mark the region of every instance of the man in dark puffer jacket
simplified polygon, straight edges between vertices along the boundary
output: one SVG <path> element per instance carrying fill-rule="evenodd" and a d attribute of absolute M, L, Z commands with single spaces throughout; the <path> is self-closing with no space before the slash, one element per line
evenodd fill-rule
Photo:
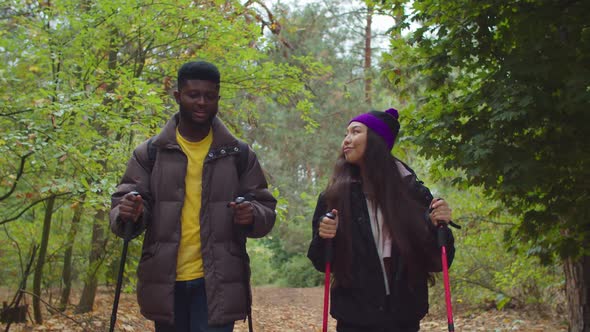
<path fill-rule="evenodd" d="M 126 171 L 112 198 L 110 218 L 111 229 L 119 236 L 123 236 L 124 222 L 135 222 L 134 236 L 145 230 L 141 260 L 139 264 L 137 295 L 142 314 L 155 322 L 157 332 L 177 331 L 184 332 L 209 331 L 224 332 L 233 330 L 234 321 L 245 319 L 250 313 L 251 304 L 249 259 L 246 249 L 246 237 L 263 237 L 273 228 L 276 215 L 274 210 L 276 201 L 267 189 L 267 182 L 254 152 L 234 137 L 217 116 L 220 85 L 220 73 L 214 65 L 203 61 L 185 63 L 178 72 L 178 90 L 174 95 L 180 110 L 168 122 L 159 134 L 137 147 L 128 163 Z M 233 200 L 239 196 L 247 197 L 248 201 L 238 204 Z M 134 197 L 132 190 L 140 194 Z"/>

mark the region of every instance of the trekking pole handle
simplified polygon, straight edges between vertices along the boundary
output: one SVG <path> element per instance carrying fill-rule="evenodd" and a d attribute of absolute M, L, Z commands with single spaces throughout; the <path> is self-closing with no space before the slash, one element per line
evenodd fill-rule
<path fill-rule="evenodd" d="M 333 255 L 332 244 L 332 239 L 325 239 L 325 261 L 327 262 L 331 262 L 332 260 Z M 333 213 L 329 212 L 324 215 L 324 216 L 333 220 L 334 220 L 336 216 Z"/>
<path fill-rule="evenodd" d="M 457 229 L 461 229 L 461 226 L 455 223 L 451 220 L 449 220 L 446 224 L 453 227 Z M 433 208 L 431 206 L 428 210 L 428 214 L 430 214 L 433 210 Z M 442 198 L 437 198 L 436 201 L 443 200 L 445 200 Z"/>
<path fill-rule="evenodd" d="M 126 241 L 130 241 L 133 234 L 134 226 L 134 221 L 129 220 L 125 220 L 124 223 L 124 240 Z M 131 191 L 130 194 L 132 194 L 135 196 L 139 196 L 140 194 L 136 191 Z"/>
<path fill-rule="evenodd" d="M 442 223 L 438 225 L 437 232 L 437 239 L 438 247 L 440 247 L 438 248 L 447 247 L 448 234 L 447 233 L 447 225 L 443 223 Z"/>
<path fill-rule="evenodd" d="M 227 205 L 228 209 L 231 205 L 231 203 L 236 203 L 234 204 L 238 205 L 247 201 L 253 201 L 255 198 L 256 197 L 252 194 L 249 193 L 244 196 L 239 196 L 235 198 L 233 202 L 231 201 L 227 203 Z"/>
<path fill-rule="evenodd" d="M 451 220 L 447 222 L 438 223 L 437 228 L 437 239 L 438 247 L 440 248 L 445 247 L 447 246 L 448 236 L 447 230 L 448 226 L 449 225 L 459 229 L 462 227 L 456 224 Z M 428 211 L 429 215 L 433 210 L 431 206 Z M 437 198 L 435 201 L 443 200 L 443 198 Z"/>

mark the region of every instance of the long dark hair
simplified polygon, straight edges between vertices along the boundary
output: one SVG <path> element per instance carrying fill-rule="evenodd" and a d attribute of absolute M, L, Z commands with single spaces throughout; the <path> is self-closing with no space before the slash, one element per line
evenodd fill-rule
<path fill-rule="evenodd" d="M 430 259 L 424 251 L 429 247 L 430 236 L 424 218 L 425 208 L 410 197 L 408 184 L 403 179 L 396 162 L 383 140 L 368 128 L 366 149 L 363 156 L 365 179 L 372 190 L 372 200 L 374 207 L 380 209 L 384 219 L 384 223 L 392 237 L 394 249 L 401 256 L 410 275 L 423 272 L 421 267 L 426 259 Z M 337 235 L 334 239 L 335 250 L 338 254 L 334 256 L 334 277 L 336 282 L 346 285 L 351 281 L 352 239 L 351 228 L 352 212 L 350 208 L 352 204 L 351 195 L 353 185 L 362 183 L 359 166 L 347 162 L 342 152 L 336 162 L 332 176 L 327 186 L 325 193 L 329 209 L 336 208 L 339 213 L 339 223 Z"/>

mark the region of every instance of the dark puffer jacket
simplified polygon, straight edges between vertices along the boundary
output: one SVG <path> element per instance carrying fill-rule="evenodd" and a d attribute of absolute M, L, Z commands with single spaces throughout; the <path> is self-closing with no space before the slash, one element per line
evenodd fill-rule
<path fill-rule="evenodd" d="M 410 325 L 422 319 L 428 311 L 428 272 L 437 272 L 441 270 L 440 255 L 436 242 L 436 229 L 427 218 L 426 212 L 432 199 L 430 192 L 412 173 L 404 178 L 412 197 L 424 207 L 424 220 L 416 220 L 417 223 L 426 223 L 425 227 L 430 230 L 432 246 L 426 249 L 431 253 L 432 260 L 423 263 L 426 271 L 414 277 L 411 283 L 413 287 L 408 287 L 408 276 L 406 266 L 394 247 L 392 251 L 391 268 L 393 277 L 389 298 L 386 294 L 383 272 L 375 244 L 370 224 L 370 219 L 365 197 L 360 184 L 353 184 L 350 203 L 352 216 L 351 230 L 352 238 L 352 281 L 350 287 L 334 284 L 331 290 L 331 304 L 330 313 L 336 319 L 357 326 L 382 326 L 386 324 L 401 325 Z M 319 198 L 313 218 L 313 236 L 307 255 L 317 270 L 325 272 L 325 241 L 318 235 L 318 226 L 321 219 L 329 209 L 322 193 Z M 448 257 L 450 265 L 453 259 L 455 250 L 452 234 L 449 229 Z"/>
<path fill-rule="evenodd" d="M 251 298 L 249 284 L 250 271 L 248 255 L 246 251 L 246 237 L 263 237 L 273 228 L 276 215 L 274 210 L 276 201 L 267 189 L 267 182 L 254 152 L 249 148 L 247 166 L 239 177 L 236 159 L 240 157 L 238 141 L 216 117 L 212 123 L 213 141 L 204 163 L 202 177 L 202 196 L 200 230 L 202 254 L 208 303 L 209 325 L 219 325 L 244 319 L 247 315 Z M 138 271 L 137 295 L 142 314 L 150 320 L 174 323 L 174 286 L 176 278 L 177 253 L 181 236 L 181 212 L 184 201 L 187 158 L 176 141 L 176 130 L 178 119 L 177 113 L 152 141 L 157 152 L 153 167 L 149 157 L 147 141 L 137 147 L 128 163 L 126 171 L 112 198 L 112 209 L 110 215 L 111 230 L 121 237 L 124 232 L 118 218 L 118 204 L 122 196 L 131 191 L 138 191 L 144 199 L 143 218 L 134 231 L 136 236 L 146 229 Z M 237 196 L 247 196 L 253 198 L 254 214 L 254 223 L 250 228 L 233 224 L 233 210 L 226 205 Z"/>

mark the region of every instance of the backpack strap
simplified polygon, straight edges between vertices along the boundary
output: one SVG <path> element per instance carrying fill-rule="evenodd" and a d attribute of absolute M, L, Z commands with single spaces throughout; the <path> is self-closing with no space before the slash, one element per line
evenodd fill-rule
<path fill-rule="evenodd" d="M 411 179 L 409 184 L 410 186 L 410 191 L 413 197 L 426 206 L 429 206 L 433 198 L 433 196 L 428 188 L 424 184 L 424 182 L 419 179 L 416 174 L 414 170 L 407 165 L 407 164 L 396 158 L 395 160 L 401 164 L 407 171 L 411 173 Z"/>
<path fill-rule="evenodd" d="M 155 163 L 157 152 L 157 147 L 152 144 L 154 138 L 153 136 L 148 139 L 147 146 L 148 158 L 149 164 L 148 166 L 151 173 L 151 171 Z"/>
<path fill-rule="evenodd" d="M 417 177 L 415 171 L 408 165 L 404 162 L 399 159 L 395 158 L 395 161 L 399 163 L 409 172 L 413 175 Z"/>
<path fill-rule="evenodd" d="M 240 140 L 238 140 L 238 146 L 239 150 L 236 167 L 237 169 L 239 179 L 240 178 L 246 170 L 248 165 L 249 148 L 248 144 Z"/>

